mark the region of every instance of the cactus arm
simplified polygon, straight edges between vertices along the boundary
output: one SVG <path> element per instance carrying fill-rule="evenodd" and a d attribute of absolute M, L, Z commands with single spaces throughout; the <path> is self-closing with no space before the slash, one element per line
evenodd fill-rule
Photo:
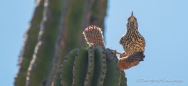
<path fill-rule="evenodd" d="M 62 13 L 63 5 L 60 3 L 63 3 L 63 0 L 55 0 L 57 1 L 51 0 L 45 0 L 43 20 L 41 24 L 39 35 L 39 39 L 37 44 L 35 48 L 35 51 L 33 55 L 33 58 L 28 69 L 27 75 L 26 86 L 42 86 L 40 85 L 50 86 L 50 84 L 53 78 L 50 78 L 54 69 L 53 67 L 55 56 L 54 58 L 55 50 L 55 46 L 56 44 L 59 31 L 60 23 L 61 20 L 60 17 Z"/>
<path fill-rule="evenodd" d="M 104 50 L 101 46 L 97 46 L 95 50 L 95 66 L 94 70 L 95 68 L 94 73 L 94 78 L 93 85 L 95 86 L 99 86 L 103 85 L 104 80 L 106 73 L 107 68 L 106 67 L 106 55 Z"/>
<path fill-rule="evenodd" d="M 80 44 L 84 44 L 84 41 L 80 42 L 79 40 L 81 36 L 82 38 L 81 34 L 80 34 L 83 29 L 81 28 L 83 28 L 82 23 L 83 23 L 87 22 L 82 19 L 86 16 L 84 16 L 84 12 L 85 8 L 86 0 L 78 0 L 80 1 L 74 0 L 68 0 L 68 7 L 67 7 L 68 9 L 64 17 L 65 19 L 63 23 L 64 33 L 62 34 L 63 38 L 63 41 L 62 41 L 64 44 L 63 49 L 64 47 L 65 54 L 69 52 L 71 50 L 78 46 Z M 66 46 L 69 45 L 71 46 Z"/>
<path fill-rule="evenodd" d="M 19 63 L 19 69 L 17 74 L 15 78 L 14 85 L 15 86 L 25 86 L 26 82 L 26 78 L 29 65 L 32 59 L 32 56 L 34 52 L 35 47 L 37 43 L 39 30 L 40 27 L 39 27 L 42 20 L 43 14 L 44 4 L 44 0 L 35 0 L 39 3 L 36 3 L 35 10 L 29 26 L 25 35 L 24 41 L 23 48 L 20 55 L 18 65 Z"/>
<path fill-rule="evenodd" d="M 127 77 L 126 79 L 124 71 L 121 71 L 121 82 L 120 86 L 127 86 L 127 82 L 126 84 L 127 81 Z"/>
<path fill-rule="evenodd" d="M 72 77 L 73 79 L 72 86 L 84 86 L 85 76 L 86 78 L 87 65 L 88 55 L 86 46 L 82 46 L 84 47 L 81 47 L 78 53 L 75 58 L 73 65 L 73 72 L 72 70 L 73 76 Z"/>
<path fill-rule="evenodd" d="M 94 59 L 95 61 L 94 57 L 95 58 L 94 54 L 94 50 L 93 46 L 90 46 L 88 50 L 88 64 L 86 78 L 84 84 L 84 86 L 91 86 L 92 84 L 93 79 L 94 69 L 95 62 Z"/>
<path fill-rule="evenodd" d="M 108 59 L 107 64 L 107 70 L 108 70 L 106 74 L 106 76 L 104 82 L 104 86 L 119 86 L 121 81 L 121 75 L 120 71 L 117 67 L 117 66 L 113 64 L 117 64 L 118 60 L 116 56 L 110 49 L 107 49 L 105 50 L 107 54 L 107 61 Z"/>

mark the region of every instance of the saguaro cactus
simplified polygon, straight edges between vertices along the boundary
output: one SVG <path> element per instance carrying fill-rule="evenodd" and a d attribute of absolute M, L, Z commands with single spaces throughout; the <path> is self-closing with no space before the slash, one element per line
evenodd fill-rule
<path fill-rule="evenodd" d="M 83 46 L 79 48 L 73 50 L 65 57 L 63 62 L 60 67 L 55 77 L 53 84 L 53 86 L 62 86 L 60 85 L 67 86 L 126 86 L 126 78 L 123 71 L 119 70 L 117 66 L 118 60 L 115 53 L 110 49 L 105 49 L 105 47 L 102 33 L 101 29 L 95 26 L 88 26 L 83 33 L 88 44 L 87 46 Z"/>
<path fill-rule="evenodd" d="M 116 65 L 117 65 L 118 60 L 115 54 L 109 49 L 105 49 L 101 46 L 94 47 L 89 45 L 90 46 L 83 46 L 79 48 L 77 48 L 73 50 L 65 57 L 63 62 L 60 67 L 55 77 L 53 86 L 62 86 L 60 85 L 67 86 L 126 86 L 126 79 L 123 71 L 119 70 Z"/>
<path fill-rule="evenodd" d="M 72 85 L 87 86 L 99 86 L 97 85 L 111 86 L 118 85 L 122 86 L 126 86 L 126 80 L 123 70 L 132 67 L 130 64 L 134 63 L 134 60 L 138 53 L 127 57 L 118 61 L 114 51 L 110 49 L 105 49 L 105 45 L 102 31 L 104 31 L 104 28 L 102 30 L 96 26 L 104 27 L 104 19 L 106 14 L 107 0 L 81 0 L 77 1 L 73 0 L 36 0 L 36 6 L 32 20 L 29 28 L 26 34 L 22 52 L 19 59 L 19 69 L 17 74 L 15 78 L 14 86 L 50 86 L 53 80 L 54 75 L 57 71 L 56 77 L 53 82 L 55 86 L 58 86 L 62 84 L 66 86 Z M 84 35 L 88 45 L 84 47 L 76 48 L 77 47 L 85 44 L 83 35 L 80 33 L 89 25 L 97 25 L 95 26 L 90 26 L 84 31 Z M 71 52 L 68 54 L 69 50 Z M 141 58 L 142 55 L 139 54 Z M 71 50 L 75 48 L 75 50 Z M 62 64 L 60 68 L 61 62 Z M 128 63 L 128 65 L 124 63 Z"/>
<path fill-rule="evenodd" d="M 54 76 L 56 72 L 63 60 L 63 57 L 67 55 L 69 51 L 70 51 L 76 47 L 80 46 L 85 44 L 83 35 L 81 33 L 84 29 L 86 27 L 89 25 L 93 24 L 99 26 L 104 26 L 104 19 L 106 15 L 107 4 L 107 0 L 81 0 L 77 1 L 73 0 L 36 0 L 36 6 L 28 29 L 25 35 L 25 38 L 22 51 L 20 55 L 19 61 L 18 63 L 19 67 L 17 75 L 16 74 L 14 85 L 17 86 L 50 86 Z"/>

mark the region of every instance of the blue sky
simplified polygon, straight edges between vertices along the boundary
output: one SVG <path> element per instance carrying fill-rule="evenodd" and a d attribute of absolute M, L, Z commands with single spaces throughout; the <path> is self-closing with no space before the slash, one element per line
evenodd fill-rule
<path fill-rule="evenodd" d="M 120 52 L 123 52 L 123 47 L 119 44 L 119 40 L 126 30 L 126 22 L 132 11 L 137 19 L 139 27 L 138 28 L 141 34 L 145 37 L 146 42 L 145 57 L 146 55 L 144 62 L 142 62 L 137 66 L 125 71 L 128 79 L 128 85 L 151 86 L 149 85 L 156 86 L 187 86 L 188 82 L 187 76 L 188 68 L 186 64 L 188 60 L 188 34 L 188 1 L 184 0 L 179 1 L 177 0 L 152 0 L 133 0 L 129 1 L 123 0 L 109 0 L 107 15 L 105 22 L 106 32 L 105 31 L 106 43 L 107 47 L 110 48 L 115 49 Z M 2 86 L 13 86 L 14 77 L 17 71 L 17 62 L 22 46 L 24 34 L 31 18 L 34 7 L 34 0 L 26 1 L 22 0 L 18 1 L 6 0 L 1 0 L 0 3 L 0 41 L 0 82 Z M 169 81 L 175 80 L 179 80 L 182 82 L 166 82 Z M 161 82 L 153 82 L 150 80 L 158 80 Z"/>

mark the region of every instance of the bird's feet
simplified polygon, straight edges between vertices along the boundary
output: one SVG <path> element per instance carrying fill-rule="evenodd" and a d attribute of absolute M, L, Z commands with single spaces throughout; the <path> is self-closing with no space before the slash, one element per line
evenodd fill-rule
<path fill-rule="evenodd" d="M 120 53 L 115 50 L 110 49 L 113 53 L 118 54 L 122 54 Z"/>
<path fill-rule="evenodd" d="M 113 50 L 111 49 L 112 52 L 116 54 L 119 54 L 119 58 L 126 57 L 127 56 L 125 52 L 121 53 L 120 53 L 115 50 Z"/>
<path fill-rule="evenodd" d="M 120 58 L 127 57 L 127 54 L 124 52 L 119 55 Z"/>
<path fill-rule="evenodd" d="M 116 56 L 117 53 L 119 53 L 115 51 L 117 50 L 113 50 L 108 48 L 106 49 L 105 50 L 107 56 L 107 60 L 112 61 L 113 59 L 117 59 Z"/>

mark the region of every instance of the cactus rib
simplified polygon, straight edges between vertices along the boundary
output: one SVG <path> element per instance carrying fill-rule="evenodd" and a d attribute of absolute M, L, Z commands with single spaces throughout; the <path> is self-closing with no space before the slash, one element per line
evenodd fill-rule
<path fill-rule="evenodd" d="M 84 83 L 83 83 L 85 80 L 87 68 L 87 63 L 88 57 L 87 59 L 88 55 L 86 46 L 82 46 L 84 47 L 81 47 L 78 53 L 78 56 L 76 56 L 73 64 L 73 72 L 72 70 L 73 76 L 72 77 L 73 79 L 72 86 L 84 86 Z"/>
<path fill-rule="evenodd" d="M 51 86 L 60 86 L 61 84 L 62 77 L 61 76 L 64 64 L 61 64 L 59 69 L 56 74 L 55 73 L 53 84 L 52 82 L 53 85 Z M 65 62 L 68 57 L 67 55 L 64 60 Z"/>
<path fill-rule="evenodd" d="M 94 80 L 93 85 L 95 86 L 99 86 L 103 85 L 104 80 L 106 73 L 107 68 L 106 67 L 106 56 L 105 51 L 101 46 L 97 46 L 95 50 L 95 62 L 96 66 L 95 64 L 94 76 Z"/>
<path fill-rule="evenodd" d="M 88 64 L 86 78 L 84 84 L 84 86 L 91 86 L 93 79 L 94 69 L 95 61 L 94 56 L 95 58 L 94 54 L 94 50 L 93 46 L 89 46 L 88 53 Z"/>
<path fill-rule="evenodd" d="M 76 49 L 73 49 L 75 50 L 71 51 L 67 57 L 65 57 L 63 63 L 58 72 L 61 72 L 60 76 L 57 77 L 60 77 L 61 81 L 61 84 L 63 84 L 63 86 L 70 86 L 72 83 L 72 73 L 71 73 L 73 68 L 71 67 L 73 67 L 73 63 L 75 58 L 75 55 L 78 53 L 79 49 L 80 48 Z M 60 85 L 56 85 L 54 86 L 58 86 Z"/>
<path fill-rule="evenodd" d="M 117 66 L 113 64 L 117 64 L 118 60 L 116 57 L 116 55 L 109 49 L 104 50 L 106 51 L 107 54 L 108 52 L 107 61 L 108 59 L 107 64 L 107 70 L 108 70 L 106 74 L 106 76 L 104 82 L 104 86 L 119 86 L 121 81 L 121 75 L 120 71 L 117 67 Z"/>

